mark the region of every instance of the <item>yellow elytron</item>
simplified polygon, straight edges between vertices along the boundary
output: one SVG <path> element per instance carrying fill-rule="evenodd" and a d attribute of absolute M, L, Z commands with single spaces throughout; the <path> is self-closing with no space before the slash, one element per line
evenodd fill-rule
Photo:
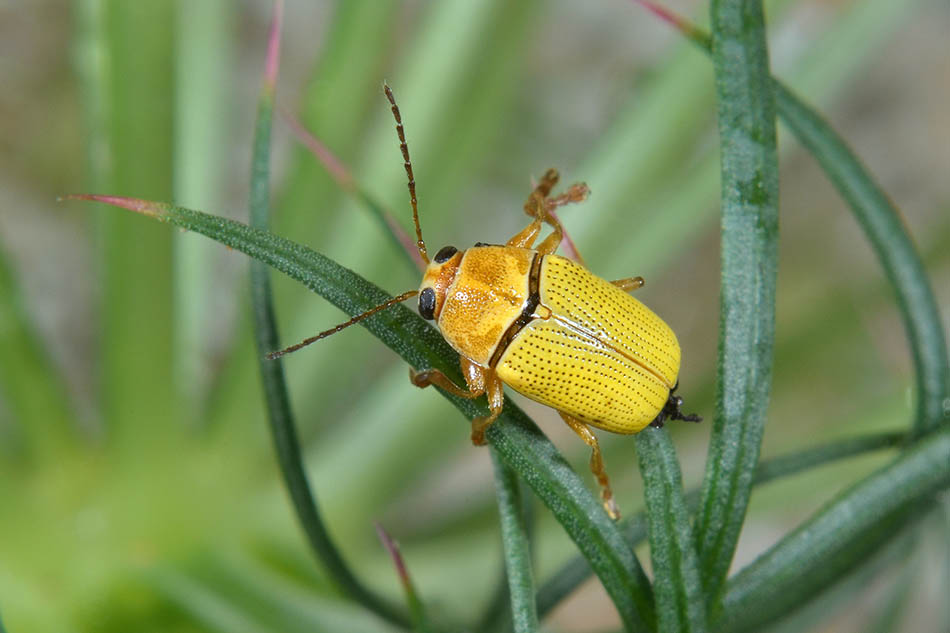
<path fill-rule="evenodd" d="M 661 425 L 667 419 L 699 421 L 699 416 L 682 414 L 680 397 L 674 396 L 680 364 L 680 348 L 674 333 L 659 317 L 627 293 L 643 285 L 642 277 L 605 281 L 571 260 L 554 254 L 563 237 L 562 226 L 551 212 L 560 206 L 586 198 L 586 185 L 573 185 L 564 195 L 549 196 L 558 179 L 556 170 L 548 170 L 523 207 L 533 221 L 504 245 L 477 244 L 464 252 L 446 245 L 429 261 L 419 224 L 414 179 L 399 111 L 388 85 L 384 87 L 394 115 L 406 168 L 419 254 L 428 265 L 418 291 L 409 291 L 345 323 L 271 356 L 278 356 L 336 332 L 398 302 L 419 295 L 419 314 L 436 324 L 445 340 L 458 352 L 467 389 L 460 388 L 439 370 L 410 371 L 411 381 L 419 387 L 434 385 L 461 397 L 474 398 L 487 395 L 491 415 L 472 420 L 472 442 L 483 445 L 485 429 L 503 412 L 503 383 L 530 398 L 556 409 L 564 420 L 592 449 L 590 466 L 599 483 L 605 510 L 615 519 L 619 517 L 592 426 L 615 433 L 633 434 L 650 424 Z M 545 223 L 554 229 L 536 248 L 532 248 Z"/>

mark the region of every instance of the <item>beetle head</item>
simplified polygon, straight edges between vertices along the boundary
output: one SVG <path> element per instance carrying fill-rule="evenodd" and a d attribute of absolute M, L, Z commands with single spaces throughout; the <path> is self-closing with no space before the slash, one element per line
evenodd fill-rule
<path fill-rule="evenodd" d="M 448 288 L 455 279 L 463 253 L 452 246 L 446 246 L 439 250 L 427 267 L 419 291 L 419 302 L 418 307 L 420 315 L 427 320 L 438 319 Z"/>

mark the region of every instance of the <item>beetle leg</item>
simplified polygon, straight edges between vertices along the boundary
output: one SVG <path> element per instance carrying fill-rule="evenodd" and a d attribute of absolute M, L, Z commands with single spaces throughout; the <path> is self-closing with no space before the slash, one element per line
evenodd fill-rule
<path fill-rule="evenodd" d="M 597 479 L 601 489 L 601 497 L 605 510 L 612 520 L 620 519 L 619 509 L 613 497 L 604 465 L 602 456 L 597 438 L 588 426 L 576 418 L 559 411 L 561 417 L 581 438 L 592 450 L 590 461 L 590 469 Z"/>
<path fill-rule="evenodd" d="M 471 424 L 471 440 L 474 445 L 485 445 L 484 434 L 487 428 L 496 420 L 503 410 L 504 396 L 503 383 L 494 370 L 474 365 L 484 381 L 490 412 L 490 416 L 474 418 Z"/>
<path fill-rule="evenodd" d="M 638 275 L 637 277 L 627 278 L 611 281 L 610 283 L 617 286 L 626 292 L 631 292 L 638 289 L 644 285 L 644 279 Z"/>
<path fill-rule="evenodd" d="M 507 241 L 507 246 L 523 248 L 531 248 L 541 229 L 546 216 L 545 207 L 550 190 L 556 185 L 559 178 L 558 172 L 553 169 L 548 169 L 523 206 L 525 213 L 535 219 L 527 227 Z"/>
<path fill-rule="evenodd" d="M 540 243 L 536 249 L 540 254 L 545 255 L 554 253 L 560 245 L 563 238 L 563 229 L 557 218 L 546 211 L 542 211 L 543 216 L 542 220 L 552 226 L 554 230 Z"/>
<path fill-rule="evenodd" d="M 454 395 L 468 399 L 473 399 L 479 397 L 484 393 L 484 389 L 477 391 L 466 391 L 456 385 L 441 371 L 437 369 L 430 369 L 422 371 L 417 371 L 410 366 L 409 372 L 411 382 L 416 386 L 422 388 L 432 385 L 434 385 Z"/>
<path fill-rule="evenodd" d="M 437 369 L 418 371 L 410 367 L 410 380 L 416 386 L 422 388 L 433 385 L 462 398 L 475 399 L 487 393 L 490 415 L 473 419 L 471 437 L 474 445 L 485 445 L 484 432 L 497 418 L 502 413 L 504 398 L 503 383 L 492 369 L 483 367 L 463 357 L 460 360 L 460 365 L 468 387 L 468 391 L 464 390 L 453 383 L 444 373 Z"/>
<path fill-rule="evenodd" d="M 531 248 L 542 228 L 542 222 L 536 219 L 524 229 L 507 241 L 506 246 L 522 248 Z"/>

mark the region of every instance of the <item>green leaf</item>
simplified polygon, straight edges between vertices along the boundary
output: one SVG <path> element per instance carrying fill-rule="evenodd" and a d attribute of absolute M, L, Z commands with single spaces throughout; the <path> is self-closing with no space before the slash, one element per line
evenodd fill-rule
<path fill-rule="evenodd" d="M 498 503 L 502 541 L 506 566 L 514 633 L 530 633 L 538 630 L 538 617 L 536 607 L 531 551 L 525 518 L 522 512 L 522 500 L 516 473 L 491 450 L 494 468 L 496 493 Z"/>
<path fill-rule="evenodd" d="M 594 569 L 614 603 L 626 627 L 632 631 L 647 631 L 654 618 L 652 590 L 642 567 L 617 526 L 605 513 L 600 503 L 535 424 L 512 402 L 506 398 L 503 413 L 485 435 L 502 459 L 519 474 L 551 511 Z M 230 220 L 167 204 L 128 198 L 85 194 L 68 198 L 100 201 L 136 211 L 182 228 L 203 234 L 271 266 L 300 282 L 349 314 L 358 314 L 391 298 L 387 293 L 315 251 L 275 235 Z M 398 305 L 363 320 L 361 324 L 416 369 L 437 368 L 458 383 L 462 382 L 457 355 L 434 329 L 404 305 Z M 487 414 L 487 405 L 445 395 L 469 419 Z"/>
<path fill-rule="evenodd" d="M 173 164 L 174 199 L 184 205 L 196 208 L 221 208 L 227 187 L 228 147 L 230 117 L 220 115 L 229 109 L 233 95 L 230 62 L 235 56 L 239 6 L 229 0 L 180 1 L 176 3 L 175 37 L 174 146 Z M 214 268 L 218 254 L 214 245 L 193 234 L 181 233 L 173 236 L 174 264 L 174 346 L 176 387 L 186 403 L 181 412 L 189 418 L 202 410 L 213 372 L 210 366 L 208 336 L 217 327 L 218 311 L 214 309 Z"/>
<path fill-rule="evenodd" d="M 774 335 L 778 224 L 778 180 L 774 100 L 772 92 L 761 2 L 719 0 L 712 3 L 712 55 L 715 68 L 722 170 L 721 305 L 717 407 L 697 523 L 697 541 L 704 584 L 713 613 L 735 550 L 746 510 L 761 442 L 770 387 Z"/>
<path fill-rule="evenodd" d="M 860 455 L 871 451 L 900 446 L 908 439 L 908 433 L 883 433 L 839 441 L 762 461 L 757 468 L 752 485 L 756 486 L 840 459 Z M 579 555 L 561 567 L 539 589 L 537 601 L 539 616 L 543 618 L 568 595 L 590 577 L 592 572 L 586 560 Z M 621 521 L 620 525 L 625 538 L 631 547 L 636 547 L 647 538 L 648 522 L 646 510 L 642 510 Z M 695 488 L 685 495 L 687 506 L 693 511 L 698 505 L 701 491 Z"/>
<path fill-rule="evenodd" d="M 778 115 L 819 162 L 831 181 L 848 204 L 875 251 L 895 292 L 914 361 L 917 390 L 917 412 L 914 426 L 918 432 L 925 432 L 950 419 L 950 358 L 945 335 L 935 297 L 921 260 L 895 206 L 840 136 L 814 111 L 778 80 L 773 78 L 772 83 Z M 645 0 L 645 5 L 678 28 L 685 36 L 707 53 L 712 53 L 710 36 L 686 20 Z M 860 29 L 846 28 L 840 39 L 866 38 L 869 26 L 888 19 L 894 3 L 883 3 L 878 7 L 869 7 L 859 17 Z"/>
<path fill-rule="evenodd" d="M 838 496 L 820 511 L 730 580 L 725 600 L 720 629 L 730 631 L 759 631 L 766 624 L 817 594 L 859 563 L 916 515 L 917 505 L 932 501 L 932 496 L 950 485 L 950 428 L 944 427 L 905 451 L 889 465 L 877 471 Z"/>
<path fill-rule="evenodd" d="M 0 249 L 0 392 L 6 409 L 15 421 L 16 432 L 22 435 L 24 453 L 40 458 L 49 457 L 66 447 L 73 438 L 73 417 L 64 381 L 52 362 L 34 326 L 20 289 L 5 252 Z M 14 452 L 8 441 L 6 451 Z"/>
<path fill-rule="evenodd" d="M 661 633 L 696 632 L 706 631 L 706 601 L 701 583 L 693 533 L 682 487 L 680 468 L 674 447 L 666 430 L 649 427 L 636 436 L 638 458 L 643 479 L 646 510 L 648 519 L 650 548 L 653 567 L 658 629 Z"/>
<path fill-rule="evenodd" d="M 256 620 L 245 610 L 244 606 L 228 599 L 207 585 L 174 569 L 157 568 L 147 573 L 145 580 L 164 597 L 187 613 L 209 630 L 224 633 L 266 633 L 270 629 Z"/>
<path fill-rule="evenodd" d="M 432 631 L 425 607 L 420 598 L 409 573 L 398 544 L 385 530 L 378 522 L 376 526 L 377 535 L 390 556 L 395 567 L 404 592 L 409 610 L 409 616 L 413 631 L 417 633 L 428 633 Z"/>
<path fill-rule="evenodd" d="M 281 361 L 266 360 L 266 354 L 280 348 L 269 277 L 271 271 L 267 265 L 259 261 L 252 261 L 250 268 L 252 303 L 259 363 L 271 431 L 281 471 L 299 519 L 312 548 L 344 593 L 385 619 L 405 626 L 408 622 L 406 616 L 368 589 L 349 568 L 332 540 L 320 514 L 305 471 Z M 269 186 L 270 138 L 277 68 L 282 3 L 276 0 L 264 85 L 258 106 L 252 161 L 250 201 L 250 215 L 252 226 L 264 231 L 269 223 Z"/>
<path fill-rule="evenodd" d="M 895 207 L 846 144 L 824 121 L 778 81 L 772 82 L 780 115 L 802 144 L 810 150 L 849 205 L 875 251 L 896 294 L 913 356 L 917 389 L 917 410 L 915 429 L 922 433 L 934 429 L 941 423 L 950 421 L 950 365 L 945 334 L 933 291 L 921 261 Z"/>
<path fill-rule="evenodd" d="M 172 236 L 134 218 L 106 214 L 97 218 L 99 243 L 100 307 L 101 405 L 109 435 L 116 445 L 149 446 L 170 420 L 177 420 L 172 374 Z M 90 185 L 103 190 L 165 199 L 171 196 L 172 116 L 168 95 L 172 93 L 174 2 L 141 3 L 112 0 L 102 2 L 94 19 L 102 54 L 83 86 L 83 91 L 100 93 L 98 97 L 89 97 L 87 103 L 98 102 L 105 111 L 104 125 L 97 130 L 101 136 L 88 139 L 90 153 L 103 152 L 107 158 L 91 163 L 103 170 L 89 175 Z M 141 335 L 145 327 L 150 335 Z"/>

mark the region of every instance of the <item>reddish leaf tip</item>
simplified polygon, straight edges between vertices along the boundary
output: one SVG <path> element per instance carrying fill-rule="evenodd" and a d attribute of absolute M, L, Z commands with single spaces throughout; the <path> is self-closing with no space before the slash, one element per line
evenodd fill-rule
<path fill-rule="evenodd" d="M 406 566 L 400 552 L 398 545 L 379 523 L 375 523 L 375 528 L 379 539 L 391 557 L 395 566 L 401 582 L 404 586 L 408 593 L 413 591 Z"/>
<path fill-rule="evenodd" d="M 268 41 L 267 56 L 265 70 L 265 90 L 273 91 L 277 79 L 279 62 L 280 35 L 283 10 L 283 0 L 275 0 L 273 14 Z"/>
<path fill-rule="evenodd" d="M 708 35 L 693 23 L 679 15 L 657 3 L 650 0 L 632 0 L 678 30 L 685 36 L 699 45 L 704 47 L 708 46 Z"/>
<path fill-rule="evenodd" d="M 68 194 L 57 199 L 58 201 L 71 200 L 79 200 L 100 202 L 114 206 L 127 209 L 147 216 L 161 218 L 167 214 L 168 206 L 166 203 L 151 201 L 128 197 L 94 194 Z"/>
<path fill-rule="evenodd" d="M 278 105 L 278 113 L 290 127 L 297 140 L 309 149 L 340 187 L 349 192 L 353 192 L 357 189 L 355 180 L 346 167 L 332 152 L 329 148 L 307 130 L 302 123 L 291 113 Z"/>

